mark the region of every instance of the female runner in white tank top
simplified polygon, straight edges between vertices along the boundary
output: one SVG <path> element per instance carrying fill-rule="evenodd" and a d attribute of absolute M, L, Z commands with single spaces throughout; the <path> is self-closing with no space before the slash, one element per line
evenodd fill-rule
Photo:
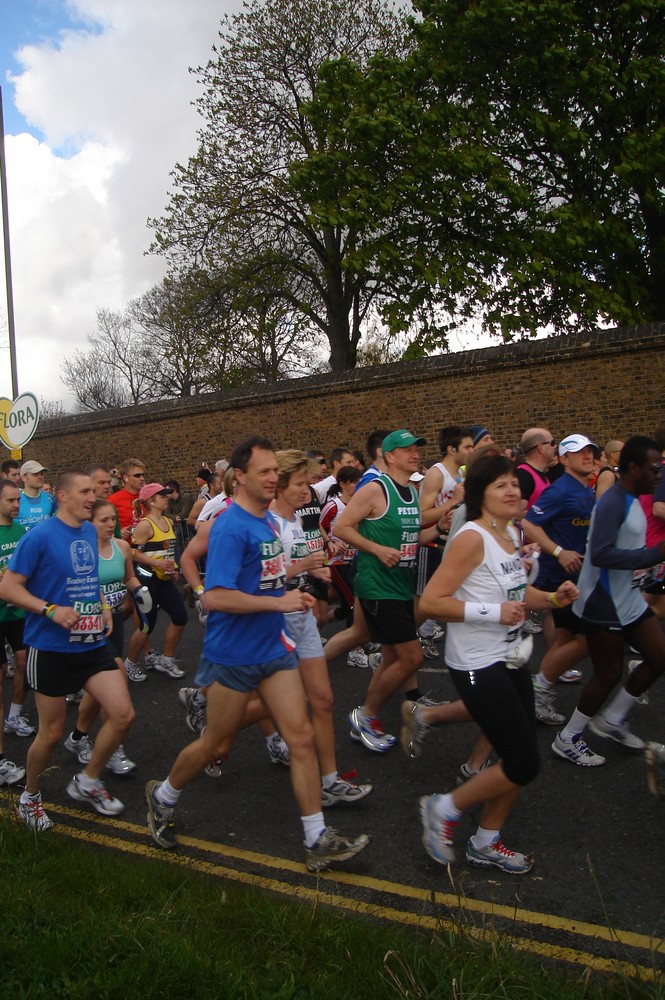
<path fill-rule="evenodd" d="M 442 562 L 421 596 L 422 613 L 448 623 L 445 656 L 450 676 L 471 716 L 476 720 L 499 756 L 498 763 L 485 769 L 450 794 L 425 796 L 420 801 L 424 847 L 433 859 L 445 865 L 454 860 L 453 835 L 463 813 L 481 803 L 485 803 L 477 833 L 467 842 L 466 863 L 483 868 L 495 867 L 517 875 L 530 871 L 534 858 L 505 848 L 500 831 L 523 787 L 536 776 L 539 766 L 532 680 L 526 665 L 517 668 L 510 660 L 526 611 L 566 606 L 577 598 L 577 588 L 568 580 L 553 595 L 528 586 L 517 534 L 510 522 L 520 514 L 521 494 L 513 463 L 503 456 L 489 456 L 476 461 L 469 469 L 464 486 L 468 521 L 447 548 Z"/>

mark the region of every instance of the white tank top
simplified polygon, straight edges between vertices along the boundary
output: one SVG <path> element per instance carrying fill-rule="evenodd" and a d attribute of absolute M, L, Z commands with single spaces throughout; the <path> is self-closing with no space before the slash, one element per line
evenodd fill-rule
<path fill-rule="evenodd" d="M 435 467 L 442 473 L 443 480 L 441 488 L 437 495 L 435 502 L 436 507 L 442 506 L 446 502 L 452 497 L 457 481 L 446 468 L 442 463 L 436 463 Z"/>
<path fill-rule="evenodd" d="M 518 545 L 517 532 L 509 525 L 507 530 L 515 545 L 515 552 L 509 555 L 488 530 L 474 522 L 468 522 L 459 530 L 458 535 L 465 531 L 476 531 L 483 539 L 484 555 L 482 563 L 473 570 L 453 595 L 456 599 L 478 603 L 499 604 L 508 601 L 524 601 L 526 588 L 526 574 Z M 520 634 L 520 626 L 509 627 L 495 622 L 484 623 L 448 623 L 446 631 L 445 662 L 452 668 L 466 671 L 477 670 L 506 659 Z"/>

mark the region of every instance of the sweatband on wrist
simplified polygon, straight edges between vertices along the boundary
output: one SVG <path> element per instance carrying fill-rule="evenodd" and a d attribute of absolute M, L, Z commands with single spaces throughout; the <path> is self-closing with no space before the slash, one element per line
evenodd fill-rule
<path fill-rule="evenodd" d="M 558 545 L 557 545 L 555 549 L 553 550 L 552 555 L 554 558 L 558 558 L 558 557 L 563 550 L 562 551 L 562 546 Z"/>
<path fill-rule="evenodd" d="M 193 592 L 197 597 L 202 595 L 203 594 L 205 589 L 203 585 L 200 585 L 194 588 L 193 587 Z"/>
<path fill-rule="evenodd" d="M 110 604 L 106 603 L 102 603 L 101 606 L 102 611 L 109 610 L 111 610 L 111 608 Z"/>
<path fill-rule="evenodd" d="M 553 608 L 561 609 L 564 605 L 560 603 L 557 597 L 556 592 L 553 592 L 548 595 L 548 599 L 550 604 Z"/>
<path fill-rule="evenodd" d="M 470 602 L 464 602 L 464 621 L 468 623 L 500 623 L 501 609 L 501 604 L 490 604 Z"/>

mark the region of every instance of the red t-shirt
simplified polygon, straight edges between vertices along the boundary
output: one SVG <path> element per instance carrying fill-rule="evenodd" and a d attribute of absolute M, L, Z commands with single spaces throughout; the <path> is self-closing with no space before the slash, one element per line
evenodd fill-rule
<path fill-rule="evenodd" d="M 134 501 L 138 499 L 138 493 L 130 493 L 126 488 L 113 493 L 109 497 L 109 502 L 116 507 L 118 514 L 118 522 L 121 529 L 132 526 L 139 521 L 135 516 L 133 508 Z"/>

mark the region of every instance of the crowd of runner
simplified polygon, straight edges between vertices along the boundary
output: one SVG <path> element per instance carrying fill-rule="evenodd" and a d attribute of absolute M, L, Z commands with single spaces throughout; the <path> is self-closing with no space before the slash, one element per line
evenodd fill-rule
<path fill-rule="evenodd" d="M 177 680 L 185 675 L 176 658 L 191 602 L 203 627 L 201 654 L 193 683 L 177 692 L 194 739 L 179 752 L 166 777 L 146 782 L 149 835 L 163 848 L 177 846 L 176 809 L 185 786 L 203 772 L 218 777 L 240 729 L 258 724 L 271 762 L 288 767 L 302 822 L 306 866 L 311 872 L 352 858 L 369 845 L 367 834 L 349 838 L 326 824 L 324 808 L 354 804 L 373 790 L 338 773 L 329 662 L 344 654 L 349 665 L 369 668 L 365 700 L 348 713 L 350 738 L 371 753 L 388 753 L 400 746 L 409 757 L 419 756 L 431 727 L 453 721 L 476 722 L 477 738 L 452 790 L 420 798 L 423 845 L 430 858 L 445 865 L 455 860 L 455 835 L 462 813 L 482 805 L 478 828 L 464 848 L 468 865 L 519 874 L 532 870 L 533 856 L 504 846 L 501 830 L 521 791 L 540 771 L 536 725 L 555 726 L 552 754 L 576 767 L 602 767 L 606 759 L 586 742 L 586 731 L 646 756 L 652 793 L 661 796 L 665 746 L 643 740 L 629 728 L 630 712 L 665 670 L 665 639 L 660 622 L 665 616 L 665 428 L 600 446 L 579 432 L 556 441 L 547 428 L 527 428 L 518 445 L 499 448 L 486 426 L 442 427 L 438 437 L 439 461 L 422 465 L 423 439 L 407 430 L 375 429 L 367 438 L 365 455 L 342 445 L 329 453 L 274 448 L 269 439 L 256 434 L 237 444 L 228 460 L 200 467 L 191 503 L 175 480 L 149 483 L 144 462 L 130 457 L 115 469 L 102 463 L 60 473 L 49 490 L 41 462 L 3 462 L 0 482 L 0 666 L 11 687 L 11 703 L 0 731 L 0 785 L 24 786 L 15 808 L 26 825 L 42 832 L 54 826 L 43 806 L 40 781 L 59 742 L 82 764 L 67 786 L 69 796 L 110 817 L 124 809 L 101 778 L 135 771 L 123 742 L 135 719 L 130 689 L 153 669 Z M 418 689 L 418 670 L 424 660 L 442 657 L 459 700 L 436 704 Z M 568 720 L 556 709 L 555 683 L 582 683 L 576 708 Z M 402 732 L 387 734 L 380 719 L 385 703 L 400 696 Z M 4 755 L 4 735 L 30 741 L 24 767 Z M 533 634 L 544 629 L 547 651 L 532 674 Z M 168 618 L 160 652 L 150 644 L 160 609 Z M 67 702 L 78 702 L 76 726 L 65 734 Z M 585 683 L 578 665 L 588 657 L 593 671 Z M 321 631 L 334 621 L 344 624 L 325 640 Z"/>

